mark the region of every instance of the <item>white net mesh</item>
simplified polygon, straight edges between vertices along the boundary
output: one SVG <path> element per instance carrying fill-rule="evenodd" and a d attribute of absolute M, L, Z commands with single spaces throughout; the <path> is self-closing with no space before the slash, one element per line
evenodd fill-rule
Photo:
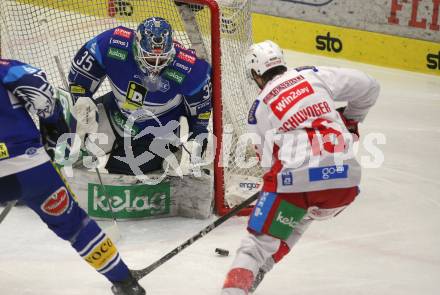
<path fill-rule="evenodd" d="M 49 79 L 55 86 L 64 87 L 54 57 L 59 56 L 64 74 L 68 73 L 71 60 L 77 51 L 84 43 L 103 31 L 119 25 L 135 28 L 145 17 L 160 16 L 170 21 L 176 33 L 175 38 L 185 46 L 191 48 L 198 48 L 192 44 L 194 32 L 187 32 L 194 29 L 203 42 L 203 46 L 208 54 L 206 58 L 210 61 L 211 44 L 210 15 L 208 7 L 194 13 L 197 25 L 184 22 L 173 0 L 66 0 L 62 1 L 52 0 L 0 0 L 1 48 L 3 57 L 17 59 L 44 69 L 47 73 Z M 229 148 L 229 156 L 228 167 L 225 167 L 225 184 L 227 194 L 243 196 L 243 192 L 237 191 L 241 182 L 257 181 L 261 171 L 254 167 L 250 169 L 240 168 L 235 159 L 236 154 L 254 155 L 252 151 L 246 150 L 246 146 L 237 143 L 239 136 L 246 131 L 247 112 L 258 91 L 246 81 L 243 54 L 252 42 L 250 6 L 250 0 L 218 0 L 221 16 L 221 37 L 222 63 L 221 67 L 222 77 L 222 89 L 223 123 L 232 138 L 228 147 L 227 140 L 225 148 Z M 104 82 L 96 95 L 102 95 L 110 90 L 109 82 Z"/>

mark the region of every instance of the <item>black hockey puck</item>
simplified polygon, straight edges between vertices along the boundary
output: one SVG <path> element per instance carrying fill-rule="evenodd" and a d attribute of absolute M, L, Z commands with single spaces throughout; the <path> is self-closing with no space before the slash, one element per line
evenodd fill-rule
<path fill-rule="evenodd" d="M 227 256 L 229 255 L 229 251 L 225 249 L 220 248 L 216 248 L 215 251 L 215 253 L 219 255 L 220 256 Z"/>

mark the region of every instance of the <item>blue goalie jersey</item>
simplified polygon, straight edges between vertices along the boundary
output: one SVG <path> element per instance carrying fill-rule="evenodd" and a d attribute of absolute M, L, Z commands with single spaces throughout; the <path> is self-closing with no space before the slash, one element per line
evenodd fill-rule
<path fill-rule="evenodd" d="M 21 62 L 13 60 L 0 59 L 0 177 L 5 176 L 29 169 L 49 160 L 47 155 L 42 146 L 40 133 L 28 112 L 33 113 L 43 119 L 49 121 L 55 119 L 60 114 L 58 109 L 56 112 L 55 101 L 53 97 L 53 89 L 46 79 L 46 75 L 42 70 Z"/>
<path fill-rule="evenodd" d="M 122 26 L 103 32 L 85 44 L 74 57 L 69 75 L 69 81 L 70 91 L 75 98 L 85 96 L 92 97 L 107 76 L 111 87 L 111 100 L 105 105 L 112 124 L 122 130 L 124 120 L 139 109 L 145 110 L 142 117 L 136 121 L 135 129 L 142 129 L 149 126 L 164 126 L 173 120 L 178 121 L 181 116 L 188 117 L 189 130 L 194 136 L 207 132 L 207 127 L 211 112 L 211 95 L 212 89 L 210 80 L 211 72 L 211 67 L 206 61 L 198 58 L 193 50 L 186 49 L 178 43 L 174 43 L 175 56 L 171 63 L 163 69 L 157 76 L 151 77 L 140 69 L 135 59 L 134 49 L 135 31 Z"/>

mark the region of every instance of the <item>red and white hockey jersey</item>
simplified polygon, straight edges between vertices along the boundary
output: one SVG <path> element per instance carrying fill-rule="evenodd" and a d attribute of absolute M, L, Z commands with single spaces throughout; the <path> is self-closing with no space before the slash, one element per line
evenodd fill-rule
<path fill-rule="evenodd" d="M 353 136 L 346 128 L 341 117 L 336 109 L 335 102 L 348 102 L 344 114 L 347 118 L 362 122 L 367 114 L 368 110 L 373 106 L 378 96 L 380 88 L 378 83 L 371 77 L 357 70 L 327 67 L 306 67 L 289 70 L 282 75 L 276 77 L 268 83 L 254 102 L 249 112 L 248 123 L 250 132 L 257 135 L 254 141 L 262 166 L 265 172 L 263 190 L 267 192 L 300 192 L 357 186 L 360 182 L 361 168 L 354 156 L 353 147 Z"/>

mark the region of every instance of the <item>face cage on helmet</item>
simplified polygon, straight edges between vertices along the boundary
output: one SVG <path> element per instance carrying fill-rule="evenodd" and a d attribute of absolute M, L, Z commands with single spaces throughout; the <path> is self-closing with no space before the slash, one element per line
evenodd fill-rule
<path fill-rule="evenodd" d="M 175 55 L 175 50 L 173 46 L 170 51 L 161 54 L 157 54 L 151 53 L 143 49 L 140 45 L 138 41 L 136 41 L 136 58 L 141 67 L 147 70 L 151 75 L 157 75 L 162 69 L 170 64 Z M 153 60 L 153 63 L 150 61 Z"/>

